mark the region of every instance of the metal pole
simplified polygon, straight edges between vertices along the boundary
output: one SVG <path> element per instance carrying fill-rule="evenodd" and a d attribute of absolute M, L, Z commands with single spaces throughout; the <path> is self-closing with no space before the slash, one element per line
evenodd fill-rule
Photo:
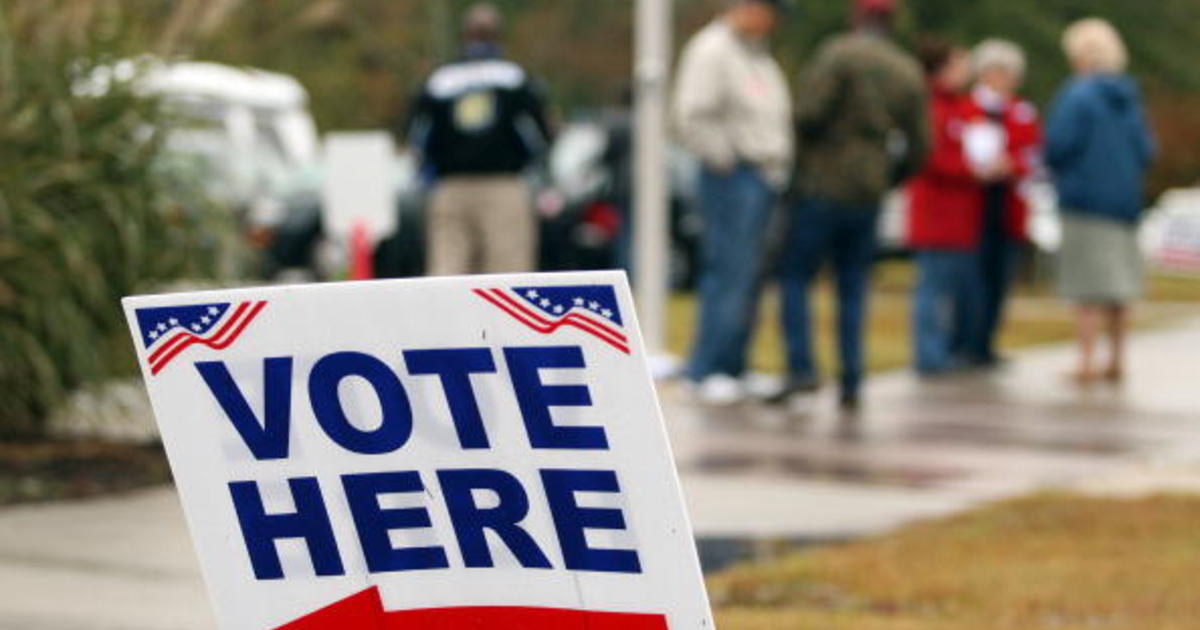
<path fill-rule="evenodd" d="M 666 312 L 668 292 L 669 216 L 669 198 L 667 166 L 667 105 L 670 63 L 672 9 L 670 0 L 637 0 L 635 19 L 635 53 L 634 70 L 636 90 L 634 207 L 636 298 L 647 350 L 652 358 L 666 356 Z"/>

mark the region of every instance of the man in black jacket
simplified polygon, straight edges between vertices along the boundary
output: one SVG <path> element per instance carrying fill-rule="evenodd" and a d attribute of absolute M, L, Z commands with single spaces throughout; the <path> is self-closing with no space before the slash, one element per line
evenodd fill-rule
<path fill-rule="evenodd" d="M 500 13 L 492 4 L 480 3 L 468 10 L 463 21 L 463 53 L 460 59 L 437 68 L 427 80 L 415 104 L 408 131 L 410 142 L 417 146 L 437 181 L 428 211 L 428 274 L 437 275 L 530 271 L 535 267 L 537 227 L 529 189 L 522 173 L 549 143 L 550 132 L 543 97 L 537 83 L 522 67 L 501 57 L 498 43 L 502 24 Z"/>

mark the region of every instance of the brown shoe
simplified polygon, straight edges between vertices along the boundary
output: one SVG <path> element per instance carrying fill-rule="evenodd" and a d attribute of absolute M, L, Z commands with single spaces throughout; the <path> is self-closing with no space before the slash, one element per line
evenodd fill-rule
<path fill-rule="evenodd" d="M 1103 375 L 1091 370 L 1077 370 L 1067 374 L 1067 380 L 1072 383 L 1078 386 L 1087 386 L 1095 384 L 1102 379 Z"/>
<path fill-rule="evenodd" d="M 1122 383 L 1125 379 L 1125 375 L 1124 370 L 1120 367 L 1114 366 L 1105 370 L 1102 375 L 1104 380 L 1110 383 L 1117 384 Z"/>

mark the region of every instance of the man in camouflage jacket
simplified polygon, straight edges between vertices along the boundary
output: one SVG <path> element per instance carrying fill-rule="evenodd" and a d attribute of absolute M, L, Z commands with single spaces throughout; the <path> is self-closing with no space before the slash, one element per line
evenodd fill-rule
<path fill-rule="evenodd" d="M 808 288 L 826 258 L 834 265 L 839 303 L 838 318 L 842 402 L 845 407 L 857 406 L 863 371 L 863 336 L 879 206 L 886 191 L 919 169 L 928 153 L 929 131 L 926 88 L 919 64 L 889 39 L 897 0 L 854 0 L 855 29 L 822 45 L 801 81 L 796 102 L 798 141 L 798 167 L 794 182 L 790 228 L 782 262 L 784 326 L 788 337 L 789 382 L 776 399 L 783 401 L 795 393 L 815 389 L 819 379 L 813 358 Z"/>

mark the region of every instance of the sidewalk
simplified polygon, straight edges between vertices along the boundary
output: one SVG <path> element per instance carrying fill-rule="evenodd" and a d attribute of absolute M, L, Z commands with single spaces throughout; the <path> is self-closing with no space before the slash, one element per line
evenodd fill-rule
<path fill-rule="evenodd" d="M 669 389 L 663 394 L 667 420 L 698 536 L 777 537 L 806 540 L 838 539 L 881 532 L 915 519 L 946 514 L 985 502 L 1045 489 L 1063 488 L 1108 493 L 1132 493 L 1161 489 L 1200 490 L 1200 405 L 1196 377 L 1200 370 L 1200 319 L 1176 327 L 1137 335 L 1131 346 L 1131 380 L 1122 386 L 1081 389 L 1064 379 L 1074 360 L 1071 346 L 1055 346 L 1023 352 L 1003 371 L 929 383 L 905 373 L 888 374 L 871 381 L 864 408 L 857 418 L 838 417 L 831 391 L 786 412 L 754 406 L 723 410 L 704 409 L 689 404 L 683 390 Z"/>
<path fill-rule="evenodd" d="M 1132 380 L 1120 389 L 1079 390 L 1060 378 L 1070 367 L 1071 349 L 1054 347 L 1025 352 L 1004 372 L 929 384 L 899 373 L 872 380 L 863 412 L 854 422 L 838 416 L 828 393 L 787 411 L 748 405 L 719 411 L 694 407 L 676 383 L 663 386 L 664 409 L 694 524 L 701 539 L 768 540 L 828 540 L 881 532 L 913 520 L 951 513 L 988 501 L 1053 487 L 1124 493 L 1169 489 L 1200 490 L 1200 397 L 1197 393 L 1200 318 L 1173 329 L 1137 335 L 1132 345 Z M 5 509 L 0 517 L 0 630 L 158 630 L 211 628 L 213 622 L 173 488 L 162 488 L 104 500 Z"/>
<path fill-rule="evenodd" d="M 215 625 L 174 488 L 163 488 L 110 499 L 13 508 L 0 511 L 0 630 L 169 630 L 212 629 Z"/>

